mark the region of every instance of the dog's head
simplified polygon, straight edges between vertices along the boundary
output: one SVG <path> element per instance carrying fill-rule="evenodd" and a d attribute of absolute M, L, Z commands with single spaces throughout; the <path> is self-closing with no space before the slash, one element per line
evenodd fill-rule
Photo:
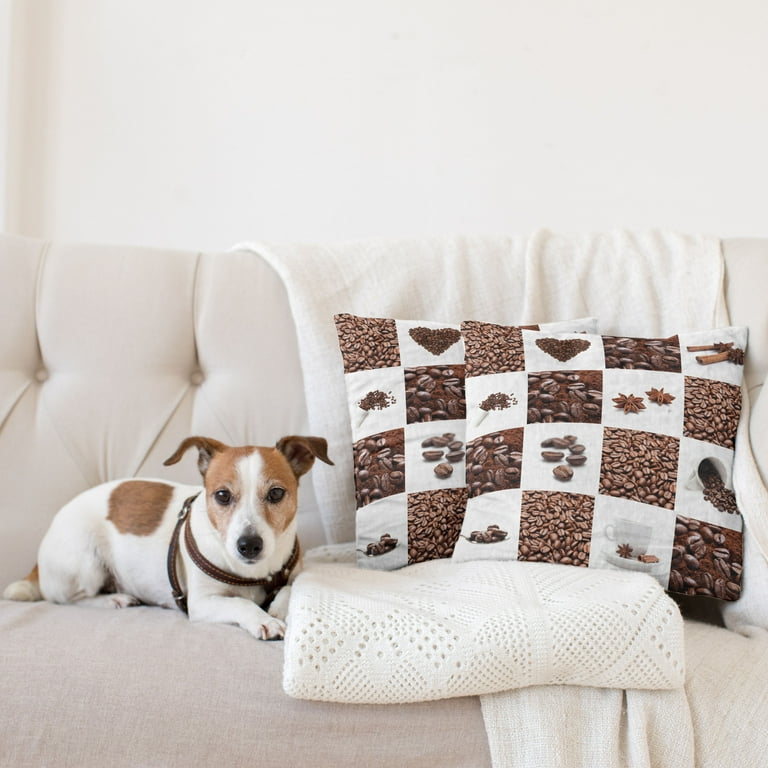
<path fill-rule="evenodd" d="M 279 440 L 274 448 L 253 446 L 231 447 L 211 438 L 203 437 L 187 437 L 163 464 L 176 464 L 192 446 L 198 450 L 198 467 L 203 477 L 208 519 L 221 537 L 227 556 L 235 562 L 250 564 L 269 559 L 274 552 L 282 535 L 289 531 L 294 538 L 293 525 L 297 511 L 299 478 L 311 468 L 316 457 L 328 464 L 334 464 L 327 456 L 327 441 L 317 437 L 288 436 Z"/>

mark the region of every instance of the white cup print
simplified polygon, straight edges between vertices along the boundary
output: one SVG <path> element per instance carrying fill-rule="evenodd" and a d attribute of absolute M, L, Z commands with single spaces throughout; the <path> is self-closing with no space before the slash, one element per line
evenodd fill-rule
<path fill-rule="evenodd" d="M 725 487 L 731 488 L 731 470 L 718 457 L 708 457 L 703 459 L 699 462 L 691 473 L 686 483 L 686 487 L 690 490 L 695 491 L 703 491 L 706 486 L 707 479 L 718 476 Z"/>
<path fill-rule="evenodd" d="M 617 548 L 630 548 L 623 556 L 634 558 L 646 554 L 650 543 L 653 530 L 651 526 L 623 518 L 617 518 L 614 523 L 606 525 L 604 530 L 606 538 L 610 541 L 616 543 Z"/>

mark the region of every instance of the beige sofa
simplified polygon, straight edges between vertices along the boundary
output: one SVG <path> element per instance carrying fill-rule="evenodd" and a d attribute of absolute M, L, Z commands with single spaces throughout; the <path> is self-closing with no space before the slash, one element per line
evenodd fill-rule
<path fill-rule="evenodd" d="M 126 247 L 60 244 L 5 236 L 0 239 L 0 462 L 4 493 L 0 508 L 0 586 L 24 575 L 34 562 L 37 546 L 54 511 L 76 493 L 104 480 L 137 475 L 198 482 L 193 460 L 165 469 L 163 462 L 187 434 L 204 434 L 235 444 L 270 444 L 285 434 L 309 432 L 296 334 L 284 284 L 263 258 L 246 251 L 203 254 Z M 258 642 L 237 627 L 190 623 L 180 612 L 147 607 L 116 611 L 0 601 L 0 766 L 102 766 L 251 765 L 266 766 L 437 765 L 482 767 L 492 764 L 480 703 L 476 696 L 396 706 L 329 704 L 292 699 L 281 690 L 283 643 Z M 696 741 L 696 766 L 721 766 L 724 754 L 741 767 L 763 765 L 768 739 L 768 642 L 759 630 L 737 633 L 723 627 L 717 605 L 697 603 L 687 621 L 687 693 Z M 768 280 L 768 241 L 732 240 L 724 242 L 731 321 L 750 326 L 750 352 L 746 374 L 753 405 L 768 371 L 768 318 L 763 293 Z M 305 548 L 327 543 L 310 482 L 303 482 L 299 532 Z M 554 686 L 547 692 L 556 708 L 560 691 Z"/>

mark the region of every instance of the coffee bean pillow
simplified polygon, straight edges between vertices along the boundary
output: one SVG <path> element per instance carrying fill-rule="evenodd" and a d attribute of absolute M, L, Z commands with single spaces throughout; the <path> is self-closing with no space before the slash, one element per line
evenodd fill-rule
<path fill-rule="evenodd" d="M 468 500 L 464 522 L 453 555 L 456 559 L 503 558 L 639 571 L 650 574 L 672 592 L 734 600 L 741 594 L 742 519 L 736 505 L 732 480 L 734 442 L 741 411 L 741 386 L 747 329 L 731 328 L 659 338 L 631 338 L 511 329 L 506 336 L 496 327 L 486 334 L 477 323 L 464 323 L 467 415 L 465 441 Z"/>
<path fill-rule="evenodd" d="M 451 556 L 462 526 L 467 500 L 465 473 L 465 421 L 466 417 L 464 343 L 459 326 L 426 321 L 408 321 L 341 314 L 334 316 L 342 359 L 352 435 L 358 560 L 361 566 L 379 569 L 395 569 L 411 563 Z M 547 330 L 596 330 L 595 318 L 543 325 Z"/>

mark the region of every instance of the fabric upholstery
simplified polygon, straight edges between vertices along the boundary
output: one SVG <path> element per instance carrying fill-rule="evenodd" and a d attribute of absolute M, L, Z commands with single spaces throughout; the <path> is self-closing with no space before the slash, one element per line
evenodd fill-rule
<path fill-rule="evenodd" d="M 475 697 L 395 707 L 338 705 L 300 701 L 286 697 L 281 688 L 283 643 L 258 642 L 237 627 L 190 622 L 179 612 L 149 607 L 115 611 L 67 606 L 4 603 L 0 612 L 2 651 L 0 658 L 0 765 L 4 768 L 38 768 L 47 764 L 64 768 L 212 766 L 279 768 L 304 765 L 352 768 L 361 764 L 411 766 L 430 764 L 485 768 L 490 762 L 479 702 Z"/>

